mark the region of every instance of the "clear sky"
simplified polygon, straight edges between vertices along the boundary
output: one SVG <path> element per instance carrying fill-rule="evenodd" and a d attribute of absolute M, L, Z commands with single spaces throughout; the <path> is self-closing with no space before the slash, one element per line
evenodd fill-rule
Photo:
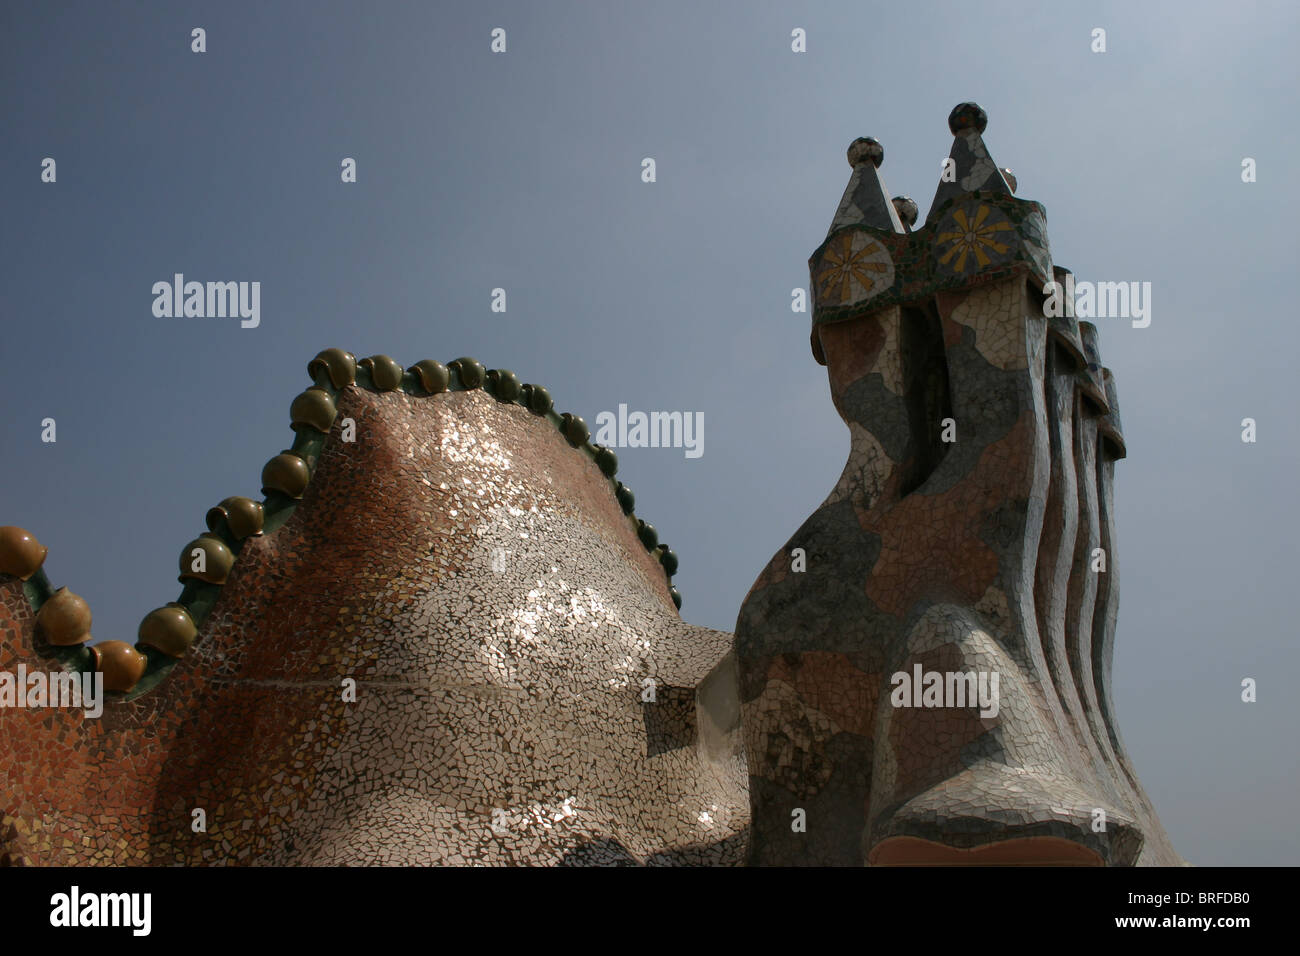
<path fill-rule="evenodd" d="M 884 182 L 927 212 L 951 138 L 945 120 L 953 104 L 975 99 L 991 117 L 984 139 L 997 162 L 1016 171 L 1020 196 L 1045 203 L 1054 260 L 1086 280 L 1151 282 L 1151 326 L 1099 319 L 1103 357 L 1118 379 L 1130 457 L 1118 466 L 1116 491 L 1122 590 L 1114 684 L 1123 736 L 1177 849 L 1193 864 L 1296 864 L 1300 655 L 1295 618 L 1298 454 L 1295 295 L 1299 9 L 1295 3 L 522 3 L 0 3 L 0 409 L 0 524 L 24 525 L 52 549 L 45 570 L 91 602 L 95 637 L 133 640 L 141 616 L 178 595 L 177 559 L 213 504 L 234 493 L 259 498 L 261 464 L 291 443 L 288 404 L 308 383 L 304 364 L 324 346 L 413 361 L 470 355 L 550 388 L 561 411 L 677 410 L 704 414 L 704 455 L 688 459 L 681 449 L 620 449 L 620 477 L 636 491 L 638 511 L 680 555 L 685 619 L 729 631 L 755 575 L 834 485 L 849 444 L 808 346 L 808 315 L 791 313 L 791 289 L 808 286 L 806 259 L 824 237 L 849 175 L 844 147 L 865 134 L 885 144 Z M 179 272 L 194 280 L 261 282 L 261 321 L 154 317 L 152 285 Z M 357 159 L 358 183 L 340 183 L 342 158 Z M 1244 677 L 1258 680 L 1258 703 L 1240 702 Z M 57 160 L 57 182 L 41 183 L 42 158 Z M 57 443 L 42 443 L 40 421 L 57 420 Z M 191 28 L 205 28 L 207 52 L 191 52 Z M 1240 441 L 1244 417 L 1257 420 L 1258 442 Z M 507 289 L 507 313 L 490 311 L 495 287 Z M 656 159 L 657 183 L 641 182 L 643 158 Z M 807 53 L 791 52 L 793 29 L 807 31 Z M 495 27 L 506 29 L 506 53 L 490 52 Z M 1257 161 L 1257 183 L 1242 182 L 1243 158 Z M 1091 51 L 1096 27 L 1106 29 L 1106 53 Z"/>

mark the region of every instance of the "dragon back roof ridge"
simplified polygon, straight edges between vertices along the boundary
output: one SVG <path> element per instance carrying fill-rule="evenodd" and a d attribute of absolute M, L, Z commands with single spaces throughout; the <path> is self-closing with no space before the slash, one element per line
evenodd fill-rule
<path fill-rule="evenodd" d="M 231 495 L 206 512 L 206 529 L 183 547 L 179 559 L 179 580 L 184 587 L 177 600 L 149 612 L 141 621 L 134 647 L 121 639 L 91 643 L 91 611 L 85 600 L 65 586 L 54 588 L 43 567 L 48 551 L 28 530 L 15 526 L 0 527 L 0 571 L 19 577 L 49 655 L 70 671 L 104 674 L 105 689 L 131 701 L 157 688 L 198 639 L 247 538 L 275 533 L 294 513 L 308 486 L 324 444 L 337 420 L 336 398 L 343 389 L 354 387 L 376 392 L 402 392 L 416 398 L 432 398 L 443 393 L 481 389 L 501 403 L 519 405 L 553 425 L 569 445 L 592 461 L 609 482 L 612 493 L 643 546 L 662 568 L 673 603 L 679 610 L 683 599 L 672 580 L 680 564 L 676 553 L 658 540 L 657 530 L 634 513 L 635 495 L 617 478 L 618 460 L 614 450 L 592 441 L 584 418 L 569 412 L 557 413 L 548 388 L 523 382 L 509 369 L 488 369 L 474 358 L 462 357 L 445 364 L 426 358 L 405 369 L 388 355 L 375 355 L 357 360 L 352 352 L 332 347 L 321 351 L 306 366 L 313 384 L 293 399 L 289 413 L 295 441 L 265 464 L 261 474 L 263 501 Z"/>

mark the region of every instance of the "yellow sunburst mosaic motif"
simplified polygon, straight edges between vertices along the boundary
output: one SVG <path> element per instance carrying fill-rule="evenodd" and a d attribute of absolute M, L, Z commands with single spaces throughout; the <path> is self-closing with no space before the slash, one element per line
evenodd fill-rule
<path fill-rule="evenodd" d="M 817 300 L 820 305 L 837 306 L 855 303 L 887 289 L 893 285 L 895 275 L 893 262 L 887 250 L 880 242 L 863 232 L 847 231 L 834 238 L 825 248 L 817 271 Z"/>
<path fill-rule="evenodd" d="M 987 205 L 979 204 L 972 210 L 969 206 L 955 208 L 946 219 L 944 230 L 937 233 L 935 240 L 938 245 L 950 244 L 937 261 L 959 273 L 966 271 L 968 258 L 974 266 L 982 268 L 1007 255 L 1013 247 L 1003 239 L 1014 241 L 1016 234 L 1014 226 L 999 212 Z"/>

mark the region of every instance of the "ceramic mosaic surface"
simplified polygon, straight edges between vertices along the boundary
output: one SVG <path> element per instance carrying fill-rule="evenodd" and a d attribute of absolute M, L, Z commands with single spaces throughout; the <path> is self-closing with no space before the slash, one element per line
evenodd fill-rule
<path fill-rule="evenodd" d="M 290 404 L 295 441 L 262 469 L 264 501 L 230 497 L 206 513 L 207 529 L 181 550 L 179 600 L 145 615 L 137 642 L 88 643 L 92 614 L 71 587 L 54 588 L 37 538 L 15 526 L 0 527 L 0 670 L 102 674 L 111 698 L 97 720 L 76 709 L 0 707 L 0 865 L 413 864 L 680 865 L 1016 863 L 1078 865 L 1179 864 L 1128 757 L 1115 722 L 1109 682 L 1119 599 L 1112 490 L 1115 461 L 1126 454 L 1113 376 L 1101 365 L 1095 328 L 1070 315 L 1043 317 L 1042 283 L 1068 274 L 1051 263 L 1041 205 L 1017 199 L 983 143 L 984 111 L 964 103 L 950 117 L 956 178 L 941 183 L 923 228 L 911 199 L 890 199 L 880 179 L 881 144 L 860 138 L 848 150 L 853 173 L 827 238 L 809 262 L 815 303 L 811 343 L 852 439 L 850 458 L 833 492 L 762 571 L 740 610 L 735 636 L 682 622 L 676 555 L 636 513 L 612 451 L 593 444 L 580 416 L 556 413 L 549 391 L 471 359 L 410 365 L 328 349 L 308 365 L 312 384 Z M 971 696 L 930 700 L 928 673 Z M 916 695 L 899 702 L 899 679 L 915 675 Z"/>

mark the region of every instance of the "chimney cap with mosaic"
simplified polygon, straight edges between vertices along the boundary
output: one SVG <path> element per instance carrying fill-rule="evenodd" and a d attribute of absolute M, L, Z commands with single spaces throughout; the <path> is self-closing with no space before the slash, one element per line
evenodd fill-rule
<path fill-rule="evenodd" d="M 962 102 L 951 111 L 947 122 L 954 139 L 928 214 L 922 227 L 914 229 L 916 204 L 902 197 L 891 199 L 880 173 L 884 150 L 878 140 L 863 136 L 848 146 L 851 176 L 825 239 L 809 260 L 813 310 L 810 344 L 817 363 L 826 364 L 817 326 L 863 317 L 888 306 L 921 305 L 939 291 L 959 291 L 981 283 L 1022 273 L 1044 285 L 1054 277 L 1045 224 L 1046 210 L 1039 202 L 1016 198 L 1014 176 L 995 162 L 983 140 L 988 114 L 975 102 Z"/>

